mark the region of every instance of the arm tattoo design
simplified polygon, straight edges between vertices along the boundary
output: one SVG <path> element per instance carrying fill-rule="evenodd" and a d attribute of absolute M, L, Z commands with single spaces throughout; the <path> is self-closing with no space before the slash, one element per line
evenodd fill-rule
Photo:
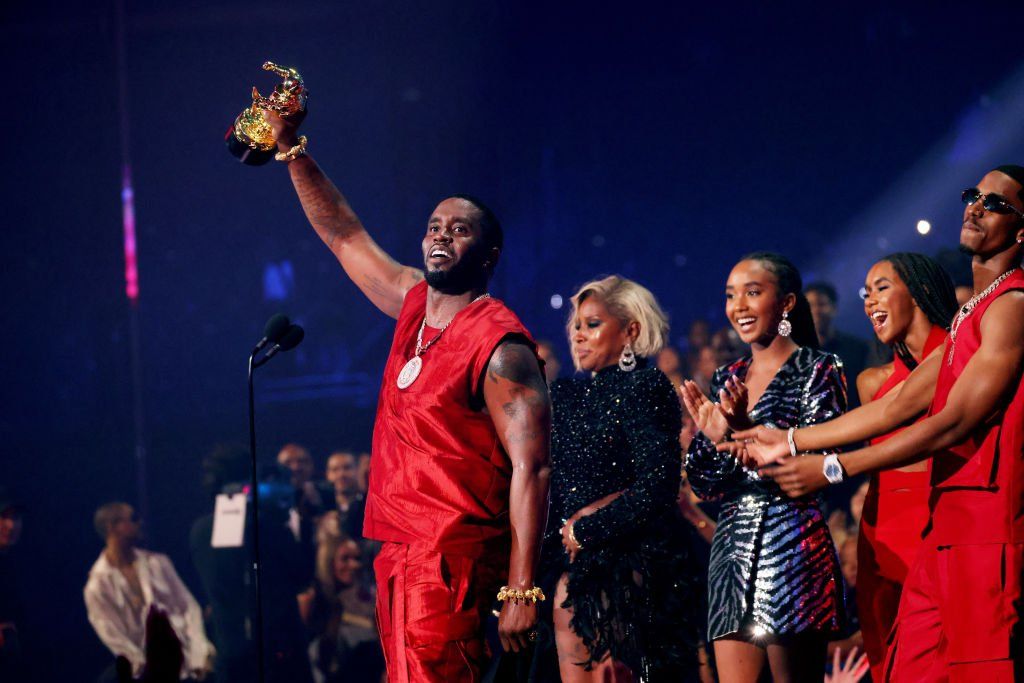
<path fill-rule="evenodd" d="M 502 405 L 503 413 L 513 421 L 526 426 L 530 419 L 540 417 L 549 410 L 549 399 L 546 384 L 534 354 L 525 344 L 518 342 L 508 342 L 501 345 L 490 362 L 487 373 L 488 381 L 498 383 L 504 380 L 512 384 L 508 392 L 511 400 Z M 532 433 L 517 435 L 525 441 L 538 436 Z"/>

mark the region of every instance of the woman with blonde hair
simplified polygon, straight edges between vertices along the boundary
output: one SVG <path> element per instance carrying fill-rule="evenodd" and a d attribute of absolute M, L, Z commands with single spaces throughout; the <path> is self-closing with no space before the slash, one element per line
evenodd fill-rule
<path fill-rule="evenodd" d="M 683 527 L 676 505 L 681 459 L 678 438 L 681 426 L 679 401 L 667 376 L 646 361 L 666 344 L 668 319 L 649 290 L 636 283 L 616 275 L 587 283 L 571 299 L 572 309 L 567 328 L 575 368 L 586 376 L 554 381 L 551 390 L 553 408 L 551 525 L 562 546 L 548 544 L 545 573 L 555 579 L 553 617 L 559 668 L 562 681 L 685 680 L 695 677 L 701 589 L 685 545 Z"/>

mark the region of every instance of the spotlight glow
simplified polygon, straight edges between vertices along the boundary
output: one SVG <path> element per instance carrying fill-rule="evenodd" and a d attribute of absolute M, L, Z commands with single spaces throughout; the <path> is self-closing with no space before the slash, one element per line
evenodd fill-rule
<path fill-rule="evenodd" d="M 559 294 L 553 294 L 550 299 L 550 304 L 553 309 L 558 310 L 562 308 L 563 304 L 563 297 Z"/>
<path fill-rule="evenodd" d="M 922 219 L 917 222 L 916 227 L 917 232 L 921 235 L 926 235 L 930 233 L 931 229 L 931 223 L 927 220 Z"/>

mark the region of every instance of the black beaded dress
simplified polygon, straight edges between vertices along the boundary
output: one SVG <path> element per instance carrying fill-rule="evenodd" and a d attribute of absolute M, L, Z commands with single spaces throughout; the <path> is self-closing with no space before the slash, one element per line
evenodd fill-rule
<path fill-rule="evenodd" d="M 692 440 L 687 459 L 687 474 L 694 491 L 703 499 L 722 501 L 718 524 L 712 543 L 709 572 L 708 621 L 709 641 L 736 633 L 753 642 L 766 636 L 816 632 L 831 636 L 842 632 L 845 618 L 843 583 L 834 546 L 816 494 L 790 500 L 771 479 L 761 478 L 756 471 L 744 467 L 729 453 L 719 453 L 703 433 Z M 846 410 L 845 382 L 841 361 L 831 354 L 801 346 L 784 363 L 748 415 L 753 424 L 785 429 L 829 421 Z M 751 360 L 750 356 L 718 369 L 711 380 L 711 396 L 716 397 L 730 375 L 744 379 Z"/>
<path fill-rule="evenodd" d="M 591 377 L 557 380 L 551 389 L 553 407 L 551 508 L 544 563 L 550 589 L 559 576 L 568 572 L 566 607 L 573 609 L 572 628 L 585 642 L 594 662 L 609 654 L 645 680 L 688 680 L 688 672 L 696 670 L 694 651 L 703 625 L 703 583 L 687 545 L 687 534 L 676 504 L 682 460 L 678 437 L 681 425 L 679 401 L 668 378 L 638 358 L 638 368 L 627 373 L 612 365 Z M 578 519 L 573 531 L 582 548 L 570 564 L 558 533 L 563 522 L 586 505 L 619 491 L 623 494 L 593 514 Z"/>

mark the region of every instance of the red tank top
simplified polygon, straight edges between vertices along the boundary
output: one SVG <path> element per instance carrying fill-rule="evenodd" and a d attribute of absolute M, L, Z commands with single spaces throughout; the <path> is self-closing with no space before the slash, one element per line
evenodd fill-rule
<path fill-rule="evenodd" d="M 910 375 L 911 371 L 899 356 L 895 354 L 893 362 L 894 367 L 892 373 L 875 393 L 872 400 L 876 400 L 885 395 Z M 923 350 L 922 360 L 930 355 L 936 348 L 944 343 L 947 336 L 946 331 L 939 327 L 933 325 L 926 340 Z M 900 427 L 893 431 L 870 440 L 871 445 L 879 443 L 902 431 L 906 427 Z"/>
<path fill-rule="evenodd" d="M 932 505 L 933 537 L 936 543 L 987 543 L 1024 542 L 1024 382 L 1018 381 L 1012 399 L 961 443 L 934 455 L 932 467 L 932 485 L 936 492 Z M 1018 270 L 998 286 L 963 322 L 958 331 L 955 345 L 947 345 L 929 414 L 936 414 L 946 405 L 951 389 L 981 344 L 981 323 L 988 308 L 1001 295 L 1012 290 L 1024 290 L 1024 273 Z"/>
<path fill-rule="evenodd" d="M 493 351 L 505 337 L 517 336 L 533 344 L 531 336 L 516 316 L 499 300 L 489 298 L 474 302 L 458 313 L 438 340 L 424 353 L 421 373 L 410 387 L 400 390 L 395 383 L 404 364 L 414 356 L 417 333 L 425 315 L 427 284 L 422 281 L 408 292 L 398 319 L 391 350 L 383 375 L 374 430 L 364 533 L 368 538 L 420 546 L 454 554 L 476 557 L 508 546 L 511 467 L 489 415 L 482 411 L 482 378 Z"/>

